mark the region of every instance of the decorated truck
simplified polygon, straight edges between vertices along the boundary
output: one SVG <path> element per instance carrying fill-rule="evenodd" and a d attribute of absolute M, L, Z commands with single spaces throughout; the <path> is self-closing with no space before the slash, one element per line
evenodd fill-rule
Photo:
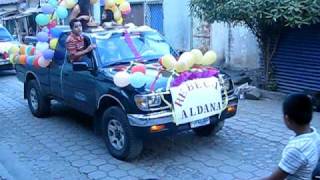
<path fill-rule="evenodd" d="M 194 50 L 180 54 L 173 49 L 157 31 L 145 26 L 122 26 L 106 30 L 102 28 L 95 28 L 83 34 L 86 47 L 90 44 L 96 44 L 96 48 L 79 60 L 71 62 L 66 47 L 66 40 L 70 32 L 67 28 L 62 28 L 56 40 L 48 45 L 54 50 L 52 60 L 45 60 L 49 57 L 42 46 L 34 51 L 44 51 L 42 56 L 28 56 L 21 60 L 21 55 L 16 55 L 16 67 L 18 79 L 24 83 L 24 97 L 27 101 L 32 114 L 37 117 L 47 117 L 50 113 L 51 100 L 57 100 L 79 111 L 94 117 L 94 128 L 96 132 L 101 132 L 110 154 L 116 158 L 123 160 L 129 160 L 138 156 L 143 148 L 143 141 L 149 140 L 156 136 L 160 137 L 190 130 L 200 136 L 208 136 L 216 133 L 224 126 L 224 120 L 236 114 L 238 100 L 234 93 L 233 83 L 229 76 L 220 71 L 213 66 L 216 57 L 215 53 L 211 51 L 204 54 L 199 50 Z M 25 51 L 32 53 L 33 49 Z"/>

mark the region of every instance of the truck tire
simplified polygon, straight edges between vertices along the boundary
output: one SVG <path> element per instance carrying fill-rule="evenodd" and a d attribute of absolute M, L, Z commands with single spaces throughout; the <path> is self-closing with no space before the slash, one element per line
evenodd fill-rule
<path fill-rule="evenodd" d="M 196 135 L 203 137 L 209 136 L 211 135 L 215 135 L 223 128 L 224 124 L 224 120 L 222 120 L 215 124 L 211 124 L 204 126 L 192 129 Z"/>
<path fill-rule="evenodd" d="M 112 156 L 120 160 L 124 160 L 126 161 L 131 160 L 137 157 L 141 152 L 143 148 L 143 141 L 135 136 L 129 124 L 126 114 L 120 107 L 112 106 L 104 111 L 102 118 L 102 122 L 103 128 L 102 130 L 103 138 L 109 151 Z"/>
<path fill-rule="evenodd" d="M 33 115 L 40 118 L 48 116 L 50 112 L 50 108 L 51 104 L 50 105 L 50 100 L 45 97 L 42 93 L 37 82 L 35 80 L 31 80 L 27 82 L 27 86 L 26 91 L 29 108 Z"/>

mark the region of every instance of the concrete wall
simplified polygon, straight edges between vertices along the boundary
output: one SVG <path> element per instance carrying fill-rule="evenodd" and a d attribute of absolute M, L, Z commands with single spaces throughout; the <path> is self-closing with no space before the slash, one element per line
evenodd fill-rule
<path fill-rule="evenodd" d="M 249 29 L 243 26 L 238 26 L 232 27 L 230 32 L 228 25 L 224 23 L 213 23 L 211 29 L 212 27 L 211 34 L 211 48 L 217 52 L 220 62 L 225 60 L 226 65 L 232 68 L 239 69 L 245 69 L 243 68 L 251 69 L 255 69 L 259 68 L 259 54 L 260 54 L 258 45 L 254 35 L 253 35 Z M 230 40 L 229 37 L 229 32 L 230 34 Z"/>
<path fill-rule="evenodd" d="M 189 0 L 163 0 L 164 25 L 164 33 L 166 38 L 173 47 L 177 49 L 189 50 L 190 49 L 191 37 L 191 17 L 188 15 L 190 14 L 189 7 Z"/>

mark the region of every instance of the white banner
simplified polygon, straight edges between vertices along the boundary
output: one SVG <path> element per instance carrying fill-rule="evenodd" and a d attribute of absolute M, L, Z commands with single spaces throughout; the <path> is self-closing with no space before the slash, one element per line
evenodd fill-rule
<path fill-rule="evenodd" d="M 174 121 L 177 125 L 182 124 L 188 123 L 194 121 L 205 118 L 221 113 L 223 110 L 222 98 L 221 91 L 221 87 L 218 78 L 214 77 L 209 77 L 211 78 L 206 78 L 198 79 L 187 81 L 183 83 L 177 87 L 173 87 L 170 89 L 174 108 Z"/>

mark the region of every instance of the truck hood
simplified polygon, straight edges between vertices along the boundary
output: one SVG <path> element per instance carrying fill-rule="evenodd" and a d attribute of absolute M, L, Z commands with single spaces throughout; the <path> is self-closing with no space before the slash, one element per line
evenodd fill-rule
<path fill-rule="evenodd" d="M 18 45 L 18 43 L 14 41 L 8 41 L 6 42 L 0 42 L 0 53 L 7 52 L 8 52 L 12 45 Z"/>
<path fill-rule="evenodd" d="M 166 71 L 161 71 L 161 65 L 158 64 L 160 63 L 152 63 L 146 65 L 146 74 L 145 74 L 147 81 L 145 86 L 141 88 L 136 89 L 137 92 L 142 93 L 147 93 L 152 91 L 161 92 L 165 92 L 169 82 L 170 84 L 174 78 L 175 80 L 175 76 L 171 78 L 172 74 L 173 73 Z M 111 78 L 113 78 L 116 73 L 119 72 L 126 70 L 131 65 L 127 64 L 125 65 L 118 65 L 106 68 L 104 70 L 107 76 Z M 133 88 L 133 87 L 129 85 L 125 88 Z M 129 69 L 128 73 L 130 74 L 131 72 Z"/>

